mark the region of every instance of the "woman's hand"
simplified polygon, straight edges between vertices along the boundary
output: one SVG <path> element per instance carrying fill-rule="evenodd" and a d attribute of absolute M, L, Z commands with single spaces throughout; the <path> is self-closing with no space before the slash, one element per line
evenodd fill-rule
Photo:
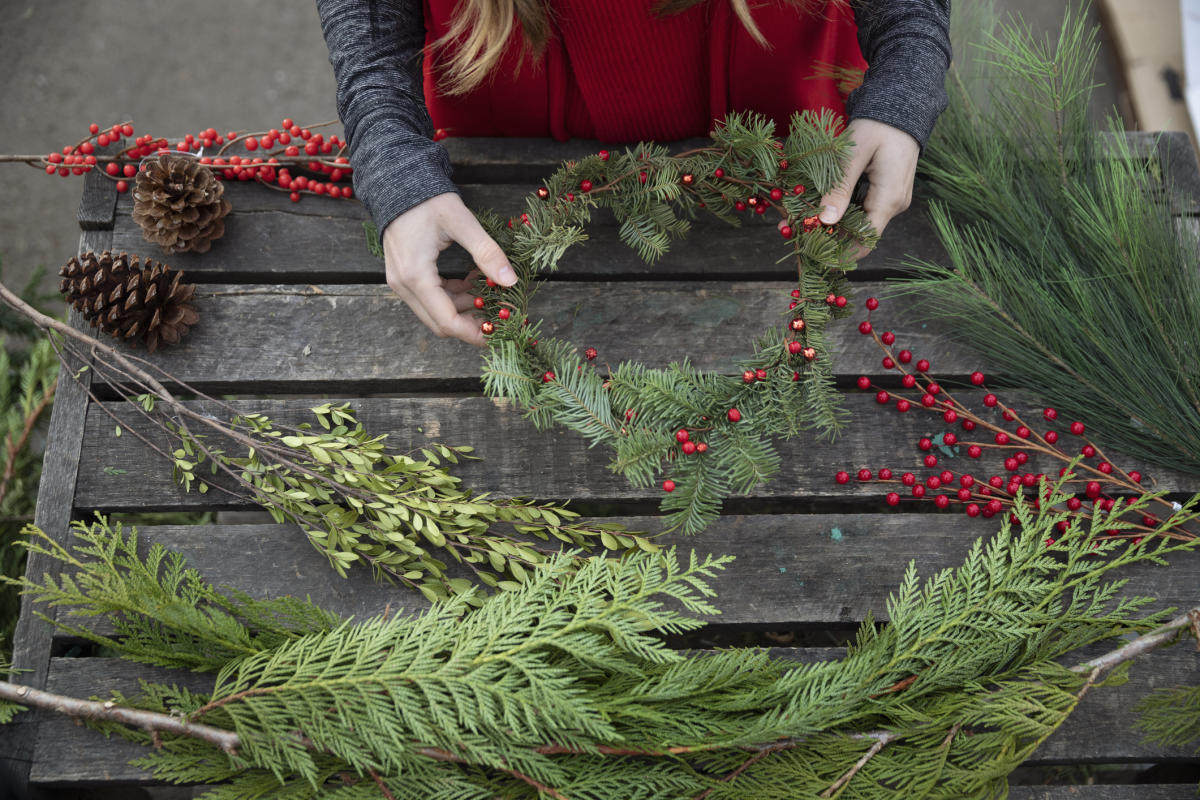
<path fill-rule="evenodd" d="M 876 233 L 881 234 L 891 219 L 908 208 L 911 202 L 917 163 L 920 150 L 919 144 L 910 134 L 878 121 L 860 118 L 851 121 L 845 134 L 855 143 L 841 184 L 822 198 L 822 210 L 818 216 L 823 224 L 837 223 L 849 207 L 852 190 L 864 172 L 869 180 L 869 188 L 862 205 Z"/>
<path fill-rule="evenodd" d="M 484 345 L 485 340 L 474 313 L 473 298 L 470 291 L 474 270 L 463 279 L 444 279 L 439 276 L 436 263 L 438 254 L 455 241 L 466 249 L 483 275 L 504 286 L 512 286 L 516 281 L 516 275 L 501 248 L 485 231 L 457 194 L 448 192 L 433 197 L 406 211 L 387 225 L 382 236 L 387 284 L 438 338 L 453 337 L 478 346 Z"/>

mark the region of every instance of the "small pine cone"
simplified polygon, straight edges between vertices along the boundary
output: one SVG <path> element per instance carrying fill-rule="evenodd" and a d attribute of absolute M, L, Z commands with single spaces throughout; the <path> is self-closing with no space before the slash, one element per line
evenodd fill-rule
<path fill-rule="evenodd" d="M 183 272 L 172 272 L 168 266 L 146 259 L 143 265 L 137 257 L 122 253 L 115 255 L 108 251 L 98 255 L 91 251 L 72 259 L 58 271 L 61 278 L 59 289 L 69 303 L 94 326 L 116 337 L 135 343 L 140 339 L 152 353 L 163 343 L 176 344 L 198 320 L 198 312 L 190 303 L 195 291 L 195 284 L 182 284 Z"/>
<path fill-rule="evenodd" d="M 133 193 L 134 203 L 132 218 L 142 228 L 145 239 L 161 246 L 168 253 L 194 252 L 205 253 L 210 249 L 212 241 L 224 234 L 224 218 L 232 208 L 230 202 L 223 197 L 224 185 L 196 158 L 188 155 L 164 153 L 146 161 L 146 167 L 138 173 Z"/>

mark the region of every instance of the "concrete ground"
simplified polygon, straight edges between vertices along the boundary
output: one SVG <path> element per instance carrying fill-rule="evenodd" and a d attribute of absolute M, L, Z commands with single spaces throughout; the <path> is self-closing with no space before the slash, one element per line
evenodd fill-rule
<path fill-rule="evenodd" d="M 45 153 L 79 141 L 92 121 L 103 125 L 133 119 L 137 132 L 176 137 L 210 126 L 222 131 L 233 129 L 269 129 L 286 116 L 304 124 L 335 118 L 333 79 L 313 2 L 293 0 L 207 0 L 202 4 L 155 0 L 0 0 L 0 116 L 4 138 L 0 152 L 15 154 Z M 52 273 L 76 251 L 78 234 L 74 219 L 83 179 L 54 177 L 22 164 L 0 164 L 4 201 L 0 208 L 0 274 L 8 285 L 21 285 L 34 268 L 43 264 L 50 273 L 43 282 L 47 288 L 57 285 Z M 1018 12 L 1038 30 L 1055 31 L 1070 0 L 997 0 L 997 7 Z M 1106 54 L 1097 79 L 1111 87 L 1113 73 Z M 1111 89 L 1099 99 L 1106 108 L 1116 101 Z"/>

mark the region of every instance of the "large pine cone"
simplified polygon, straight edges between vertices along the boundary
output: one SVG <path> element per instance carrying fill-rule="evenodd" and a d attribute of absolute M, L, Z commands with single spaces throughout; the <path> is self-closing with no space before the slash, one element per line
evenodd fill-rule
<path fill-rule="evenodd" d="M 231 204 L 223 197 L 224 185 L 196 158 L 189 155 L 164 153 L 146 161 L 146 168 L 138 173 L 133 193 L 134 203 L 132 218 L 143 230 L 144 237 L 149 241 L 158 244 L 168 253 L 194 252 L 203 253 L 210 249 L 212 241 L 224 234 L 224 218 L 231 209 Z"/>
<path fill-rule="evenodd" d="M 138 257 L 122 253 L 115 255 L 108 251 L 98 255 L 91 251 L 72 259 L 58 271 L 61 278 L 59 290 L 66 298 L 92 325 L 112 335 L 136 343 L 140 339 L 152 353 L 163 343 L 176 344 L 199 319 L 198 311 L 190 304 L 196 285 L 182 283 L 183 272 L 172 272 L 168 266 L 146 259 L 143 266 Z"/>

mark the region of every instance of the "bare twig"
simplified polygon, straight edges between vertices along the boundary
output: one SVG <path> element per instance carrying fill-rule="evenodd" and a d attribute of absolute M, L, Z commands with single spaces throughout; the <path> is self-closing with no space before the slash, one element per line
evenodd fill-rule
<path fill-rule="evenodd" d="M 191 723 L 183 718 L 155 712 L 120 706 L 111 701 L 103 702 L 78 699 L 0 680 L 0 699 L 45 709 L 77 719 L 110 721 L 152 732 L 158 731 L 197 739 L 210 743 L 227 754 L 236 755 L 240 737 L 234 732 L 207 725 Z"/>
<path fill-rule="evenodd" d="M 861 758 L 829 787 L 819 795 L 823 798 L 830 798 L 841 787 L 847 783 L 888 743 L 900 737 L 895 734 L 886 732 L 877 735 L 873 744 Z"/>

